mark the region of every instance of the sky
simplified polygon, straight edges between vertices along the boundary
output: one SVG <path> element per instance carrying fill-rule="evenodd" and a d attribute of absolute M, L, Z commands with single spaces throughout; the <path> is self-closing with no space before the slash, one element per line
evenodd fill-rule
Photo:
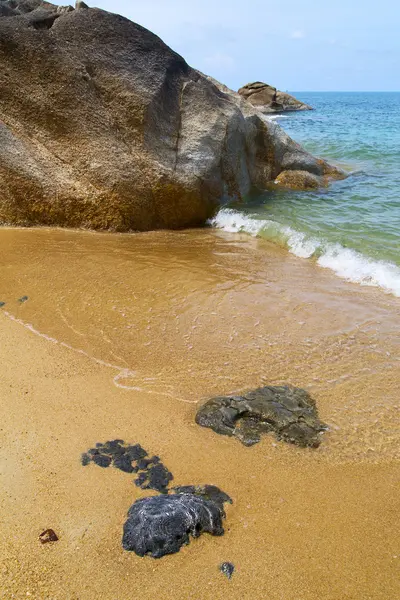
<path fill-rule="evenodd" d="M 326 2 L 318 0 L 189 0 L 86 0 L 90 5 L 123 15 L 156 33 L 192 66 L 214 77 L 235 90 L 251 81 L 264 81 L 282 90 L 295 91 L 400 91 L 400 0 L 338 0 Z M 57 4 L 67 4 L 63 2 L 53 0 Z"/>

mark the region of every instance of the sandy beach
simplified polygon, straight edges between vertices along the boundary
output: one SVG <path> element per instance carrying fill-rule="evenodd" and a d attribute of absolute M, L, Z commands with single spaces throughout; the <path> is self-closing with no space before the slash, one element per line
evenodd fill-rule
<path fill-rule="evenodd" d="M 378 290 L 342 282 L 331 273 L 263 241 L 208 230 L 132 235 L 106 235 L 70 231 L 3 229 L 0 236 L 1 301 L 6 303 L 0 313 L 0 514 L 0 598 L 47 600 L 209 599 L 330 600 L 394 600 L 400 596 L 399 497 L 400 464 L 399 381 L 400 300 Z M 116 470 L 80 465 L 80 454 L 98 442 L 119 438 L 142 446 L 159 456 L 174 475 L 174 484 L 216 484 L 234 499 L 228 507 L 224 537 L 202 536 L 176 554 L 157 560 L 122 551 L 122 528 L 128 509 L 137 498 L 149 495 L 134 485 L 132 476 Z M 316 399 L 321 419 L 330 426 L 318 450 L 300 449 L 266 436 L 252 449 L 194 424 L 196 406 L 213 395 L 250 389 L 266 383 L 298 385 L 307 389 Z M 41 545 L 38 535 L 48 527 L 57 531 L 59 542 Z M 217 569 L 224 560 L 234 563 L 237 569 L 229 582 Z"/>

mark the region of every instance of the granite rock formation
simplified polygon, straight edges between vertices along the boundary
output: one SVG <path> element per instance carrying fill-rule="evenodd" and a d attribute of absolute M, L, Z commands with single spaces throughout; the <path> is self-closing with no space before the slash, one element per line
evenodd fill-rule
<path fill-rule="evenodd" d="M 261 112 L 243 100 L 241 104 L 233 94 L 192 68 L 154 34 L 123 17 L 78 2 L 75 10 L 71 5 L 59 7 L 40 0 L 0 0 L 0 224 L 64 226 L 125 231 L 203 225 L 221 203 L 230 198 L 243 198 L 253 189 L 263 189 L 284 170 L 302 170 L 320 177 L 327 173 L 328 165 L 314 158 L 285 134 L 276 124 L 266 121 Z"/>
<path fill-rule="evenodd" d="M 323 183 L 323 178 L 318 177 L 315 175 L 304 171 L 294 170 L 288 170 L 279 174 L 274 183 L 280 187 L 295 190 L 311 190 L 320 188 Z"/>
<path fill-rule="evenodd" d="M 319 420 L 315 403 L 306 390 L 285 386 L 266 386 L 247 393 L 241 396 L 216 397 L 205 403 L 198 411 L 196 415 L 196 423 L 204 427 L 208 427 L 217 433 L 236 437 L 246 446 L 251 446 L 259 442 L 261 434 L 274 432 L 278 439 L 304 447 L 319 447 L 321 440 L 321 433 L 326 429 L 326 425 Z"/>
<path fill-rule="evenodd" d="M 279 91 L 276 88 L 262 82 L 254 82 L 246 85 L 239 89 L 238 93 L 251 103 L 254 106 L 267 113 L 277 112 L 313 110 L 312 107 L 304 103 L 287 93 Z"/>

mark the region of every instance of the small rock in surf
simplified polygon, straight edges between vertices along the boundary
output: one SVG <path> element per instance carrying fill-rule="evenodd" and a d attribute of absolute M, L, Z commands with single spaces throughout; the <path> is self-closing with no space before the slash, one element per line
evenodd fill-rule
<path fill-rule="evenodd" d="M 196 421 L 199 425 L 210 428 L 217 433 L 237 437 L 245 446 L 251 446 L 259 442 L 262 433 L 274 432 L 278 439 L 304 447 L 319 447 L 321 440 L 320 433 L 327 429 L 326 425 L 319 420 L 315 402 L 306 390 L 287 386 L 266 386 L 247 393 L 241 396 L 233 396 L 217 397 L 210 400 L 199 409 L 196 416 Z"/>

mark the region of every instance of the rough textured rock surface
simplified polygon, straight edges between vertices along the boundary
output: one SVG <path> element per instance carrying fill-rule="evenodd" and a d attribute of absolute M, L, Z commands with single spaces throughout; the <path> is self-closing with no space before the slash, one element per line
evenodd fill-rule
<path fill-rule="evenodd" d="M 250 392 L 242 396 L 235 396 L 217 397 L 210 400 L 198 410 L 196 417 L 197 424 L 210 428 L 220 434 L 237 437 L 243 444 L 250 446 L 260 441 L 260 434 L 274 432 L 279 439 L 304 447 L 319 447 L 321 440 L 320 434 L 327 427 L 319 420 L 315 403 L 306 390 L 284 386 L 266 386 Z"/>
<path fill-rule="evenodd" d="M 87 466 L 92 462 L 96 465 L 106 469 L 111 466 L 129 474 L 133 473 L 137 473 L 138 475 L 134 482 L 136 486 L 142 489 L 153 489 L 163 493 L 167 493 L 167 489 L 170 483 L 173 479 L 173 475 L 162 463 L 158 456 L 148 456 L 148 452 L 139 444 L 129 445 L 122 440 L 118 439 L 101 443 L 97 443 L 95 447 L 82 454 L 81 459 L 82 466 Z"/>
<path fill-rule="evenodd" d="M 222 524 L 222 520 L 225 516 L 223 509 L 215 502 L 190 493 L 182 494 L 157 496 L 140 499 L 133 504 L 128 513 L 128 518 L 124 526 L 122 545 L 125 550 L 133 551 L 140 556 L 149 555 L 155 558 L 160 558 L 165 555 L 178 552 L 182 546 L 189 543 L 190 536 L 199 537 L 204 531 L 215 535 L 222 535 L 224 531 Z"/>
<path fill-rule="evenodd" d="M 298 171 L 288 170 L 279 174 L 274 183 L 284 188 L 296 190 L 308 190 L 317 189 L 323 185 L 324 185 L 324 179 L 310 173 L 303 171 Z"/>
<path fill-rule="evenodd" d="M 211 501 L 218 505 L 222 511 L 224 503 L 228 503 L 232 504 L 232 500 L 226 493 L 221 490 L 216 486 L 212 485 L 189 485 L 187 486 L 179 486 L 172 488 L 171 493 L 180 494 L 192 494 L 204 499 L 208 501 Z"/>
<path fill-rule="evenodd" d="M 304 103 L 287 93 L 279 91 L 276 88 L 262 82 L 254 82 L 246 85 L 239 89 L 238 93 L 257 107 L 266 112 L 275 112 L 307 110 L 313 110 L 312 107 Z"/>
<path fill-rule="evenodd" d="M 20 225 L 51 225 L 127 231 L 202 225 L 213 213 L 221 200 L 244 197 L 253 188 L 263 189 L 284 170 L 303 170 L 322 177 L 329 165 L 315 159 L 287 136 L 276 124 L 268 123 L 258 110 L 193 69 L 155 35 L 123 17 L 92 8 L 75 10 L 70 6 L 58 7 L 39 0 L 0 0 L 0 223 Z"/>

